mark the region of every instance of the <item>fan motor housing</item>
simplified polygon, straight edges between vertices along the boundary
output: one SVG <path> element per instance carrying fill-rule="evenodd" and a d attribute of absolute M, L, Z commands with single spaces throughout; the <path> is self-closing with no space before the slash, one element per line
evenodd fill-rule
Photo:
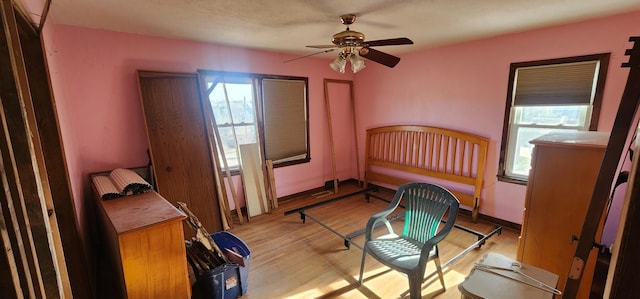
<path fill-rule="evenodd" d="M 346 46 L 361 46 L 363 43 L 365 38 L 364 34 L 356 31 L 348 30 L 347 30 L 334 34 L 332 38 L 332 43 L 336 45 L 341 47 Z"/>

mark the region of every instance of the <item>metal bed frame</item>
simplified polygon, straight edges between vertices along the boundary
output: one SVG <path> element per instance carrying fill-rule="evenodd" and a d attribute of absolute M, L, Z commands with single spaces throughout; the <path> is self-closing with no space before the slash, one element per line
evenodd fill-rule
<path fill-rule="evenodd" d="M 371 193 L 379 191 L 375 185 L 358 191 L 338 196 L 330 199 L 283 212 L 285 216 L 298 213 L 303 223 L 306 223 L 307 217 L 327 230 L 344 240 L 344 246 L 348 249 L 352 245 L 363 251 L 363 247 L 358 244 L 351 241 L 354 238 L 365 233 L 365 228 L 344 235 L 340 233 L 306 212 L 307 210 L 332 203 L 357 195 L 364 194 L 368 203 L 370 201 L 370 197 L 387 202 L 391 202 L 384 197 Z M 477 241 L 472 244 L 468 247 L 449 260 L 442 264 L 442 267 L 446 267 L 454 263 L 468 253 L 477 248 L 481 248 L 489 238 L 496 234 L 500 235 L 502 232 L 502 227 L 496 224 L 490 233 L 485 234 L 454 223 L 454 227 L 477 237 Z M 403 219 L 403 215 L 397 215 L 388 219 L 392 221 Z M 428 279 L 433 275 L 428 275 L 424 280 Z M 404 208 L 401 204 L 400 207 Z M 379 225 L 383 225 L 381 222 Z"/>

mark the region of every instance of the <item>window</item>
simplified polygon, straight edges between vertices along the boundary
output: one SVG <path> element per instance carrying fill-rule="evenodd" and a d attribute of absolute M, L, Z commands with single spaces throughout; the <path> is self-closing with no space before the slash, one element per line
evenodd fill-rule
<path fill-rule="evenodd" d="M 604 85 L 609 57 L 609 53 L 585 56 L 511 64 L 501 150 L 499 176 L 500 180 L 523 184 L 527 182 L 533 145 L 528 142 L 547 133 L 562 131 L 596 130 L 602 98 L 602 92 Z"/>
<path fill-rule="evenodd" d="M 238 145 L 256 143 L 261 144 L 261 152 L 265 160 L 273 160 L 275 167 L 307 162 L 310 160 L 308 134 L 308 103 L 307 90 L 308 82 L 307 78 L 252 74 L 206 71 L 201 71 L 216 125 L 221 140 L 223 150 L 218 149 L 219 153 L 223 152 L 230 170 L 239 170 Z M 222 154 L 219 157 L 221 167 L 224 167 Z"/>

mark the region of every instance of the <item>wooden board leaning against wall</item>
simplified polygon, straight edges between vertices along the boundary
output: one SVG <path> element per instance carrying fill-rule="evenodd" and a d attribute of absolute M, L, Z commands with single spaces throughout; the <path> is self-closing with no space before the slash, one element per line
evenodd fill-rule
<path fill-rule="evenodd" d="M 0 242 L 5 250 L 0 250 L 0 278 L 0 293 L 3 298 L 44 297 L 88 297 L 90 292 L 85 256 L 75 219 L 75 208 L 64 157 L 64 149 L 61 143 L 57 117 L 41 37 L 46 11 L 35 18 L 41 18 L 39 26 L 32 24 L 32 20 L 15 1 L 3 0 L 0 6 L 0 96 L 2 134 L 0 145 L 0 173 L 5 182 L 5 192 L 0 197 Z"/>

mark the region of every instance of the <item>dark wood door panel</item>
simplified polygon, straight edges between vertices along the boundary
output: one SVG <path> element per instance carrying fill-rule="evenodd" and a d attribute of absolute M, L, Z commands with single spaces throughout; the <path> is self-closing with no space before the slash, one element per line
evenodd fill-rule
<path fill-rule="evenodd" d="M 140 71 L 139 76 L 139 85 L 150 150 L 158 192 L 170 202 L 175 205 L 177 201 L 185 202 L 196 215 L 209 232 L 222 231 L 221 218 L 215 186 L 215 180 L 209 141 L 202 105 L 198 74 L 188 74 L 146 72 Z M 185 231 L 188 237 L 193 233 Z"/>

